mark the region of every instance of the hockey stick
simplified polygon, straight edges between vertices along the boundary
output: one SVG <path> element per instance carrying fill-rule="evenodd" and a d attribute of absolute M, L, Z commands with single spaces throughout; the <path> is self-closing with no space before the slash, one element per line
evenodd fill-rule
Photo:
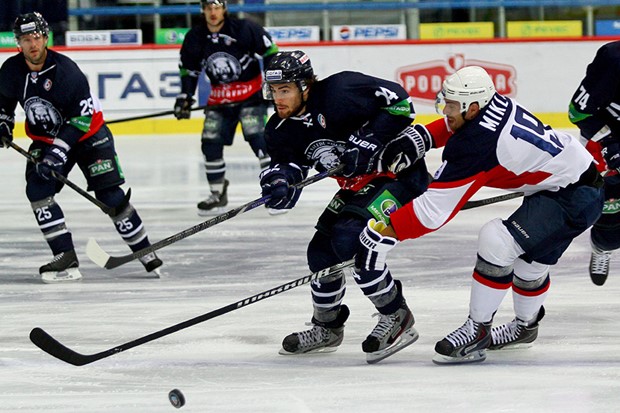
<path fill-rule="evenodd" d="M 113 208 L 100 201 L 60 174 L 56 173 L 55 171 L 51 171 L 51 174 L 54 179 L 69 187 L 98 207 L 106 214 L 112 217 L 118 215 L 117 208 Z M 25 157 L 31 162 L 35 164 L 37 163 L 34 157 L 22 148 L 4 137 L 1 137 L 2 141 L 4 144 L 9 146 Z M 129 201 L 131 194 L 131 189 L 129 188 L 121 205 L 123 208 Z"/>
<path fill-rule="evenodd" d="M 111 120 L 106 122 L 106 124 L 111 124 L 131 121 L 147 119 L 151 118 L 164 116 L 173 114 L 176 112 L 173 110 L 169 110 L 156 113 L 125 118 Z M 190 111 L 202 110 L 206 108 L 208 105 L 198 106 L 199 107 L 190 108 Z"/>
<path fill-rule="evenodd" d="M 96 240 L 91 237 L 87 243 L 86 252 L 88 257 L 96 264 L 105 269 L 112 269 L 153 252 L 213 226 L 241 214 L 265 204 L 270 198 L 270 196 L 264 196 L 221 214 L 166 238 L 151 245 L 143 249 L 124 256 L 112 256 L 100 247 Z M 302 188 L 332 175 L 338 172 L 345 166 L 341 165 L 326 171 L 314 175 L 295 185 L 298 188 Z"/>
<path fill-rule="evenodd" d="M 81 354 L 67 347 L 54 338 L 41 328 L 37 327 L 30 332 L 30 340 L 38 347 L 45 352 L 58 359 L 75 366 L 82 366 L 130 349 L 192 326 L 225 314 L 308 283 L 323 277 L 329 276 L 353 265 L 354 260 L 349 260 L 322 270 L 275 287 L 201 315 L 150 334 L 98 353 L 87 355 Z"/>
<path fill-rule="evenodd" d="M 487 205 L 512 199 L 518 198 L 524 196 L 524 192 L 516 192 L 478 200 L 468 201 L 466 203 L 460 210 L 465 210 Z"/>

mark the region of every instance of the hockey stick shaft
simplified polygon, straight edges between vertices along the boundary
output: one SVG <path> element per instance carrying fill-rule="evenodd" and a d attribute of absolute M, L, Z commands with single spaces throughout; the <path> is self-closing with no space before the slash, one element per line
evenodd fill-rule
<path fill-rule="evenodd" d="M 265 204 L 270 198 L 270 196 L 264 196 L 205 221 L 166 238 L 151 245 L 143 249 L 124 256 L 111 256 L 100 247 L 94 238 L 89 239 L 86 250 L 87 254 L 92 261 L 103 268 L 112 269 L 172 244 L 236 216 L 256 208 Z M 344 167 L 341 165 L 324 172 L 314 175 L 295 185 L 298 188 L 302 188 L 337 173 Z"/>
<path fill-rule="evenodd" d="M 110 216 L 116 216 L 117 212 L 115 208 L 110 207 L 97 199 L 62 175 L 52 171 L 51 175 L 56 180 L 66 185 L 95 205 L 99 208 L 106 214 Z M 9 146 L 25 157 L 31 162 L 36 164 L 37 162 L 32 155 L 18 145 L 2 137 L 2 141 Z M 128 203 L 131 192 L 129 190 L 126 195 L 123 204 L 124 205 Z"/>
<path fill-rule="evenodd" d="M 112 124 L 133 121 L 147 119 L 157 117 L 165 116 L 174 114 L 176 112 L 173 110 L 164 111 L 145 115 L 135 116 L 131 117 L 111 120 L 106 122 L 106 124 Z M 199 107 L 190 108 L 190 111 L 203 110 L 208 106 L 204 105 Z"/>
<path fill-rule="evenodd" d="M 465 210 L 496 203 L 501 202 L 512 199 L 518 198 L 524 196 L 524 192 L 516 192 L 478 200 L 469 201 L 460 209 Z"/>
<path fill-rule="evenodd" d="M 30 340 L 38 347 L 45 352 L 58 359 L 75 366 L 82 366 L 130 349 L 160 338 L 203 322 L 220 316 L 282 293 L 320 278 L 332 275 L 353 265 L 354 261 L 351 260 L 335 265 L 259 293 L 185 321 L 109 349 L 98 353 L 87 355 L 81 354 L 65 346 L 42 329 L 37 327 L 30 332 Z"/>

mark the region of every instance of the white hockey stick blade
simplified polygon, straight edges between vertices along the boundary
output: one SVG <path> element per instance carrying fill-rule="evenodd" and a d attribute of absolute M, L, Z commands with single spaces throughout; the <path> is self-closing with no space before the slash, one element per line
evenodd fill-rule
<path fill-rule="evenodd" d="M 86 253 L 90 260 L 102 268 L 104 268 L 111 256 L 104 250 L 100 246 L 94 238 L 89 238 L 86 247 Z"/>

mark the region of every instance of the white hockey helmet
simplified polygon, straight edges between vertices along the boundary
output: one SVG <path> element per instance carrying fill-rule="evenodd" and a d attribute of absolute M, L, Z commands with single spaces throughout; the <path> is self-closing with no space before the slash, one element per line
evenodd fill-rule
<path fill-rule="evenodd" d="M 467 66 L 462 68 L 444 80 L 441 91 L 437 94 L 436 109 L 439 114 L 443 114 L 443 109 L 445 105 L 445 100 L 451 100 L 459 103 L 461 112 L 467 111 L 471 103 L 477 102 L 481 109 L 488 104 L 495 93 L 495 88 L 492 80 L 488 73 L 482 67 L 476 66 Z"/>

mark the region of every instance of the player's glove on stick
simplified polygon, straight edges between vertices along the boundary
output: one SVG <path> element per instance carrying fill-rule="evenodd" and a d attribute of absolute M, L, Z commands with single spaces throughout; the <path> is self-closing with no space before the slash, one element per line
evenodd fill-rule
<path fill-rule="evenodd" d="M 408 168 L 418 160 L 423 158 L 425 154 L 432 146 L 432 137 L 424 125 L 414 125 L 408 127 L 398 134 L 396 138 L 387 143 L 379 155 L 378 169 L 380 173 L 389 171 L 397 174 Z"/>
<path fill-rule="evenodd" d="M 345 150 L 340 158 L 340 162 L 345 165 L 341 175 L 348 177 L 370 173 L 376 169 L 379 153 L 383 146 L 380 140 L 376 138 L 372 132 L 366 132 L 362 128 L 350 136 Z"/>
<path fill-rule="evenodd" d="M 7 144 L 13 141 L 14 117 L 5 113 L 4 110 L 0 110 L 0 144 L 4 147 L 8 148 L 10 146 Z"/>
<path fill-rule="evenodd" d="M 68 159 L 66 150 L 60 146 L 53 144 L 48 148 L 42 161 L 36 164 L 36 173 L 42 178 L 46 180 L 51 180 L 53 177 L 53 173 L 62 174 L 62 170 Z"/>
<path fill-rule="evenodd" d="M 602 139 L 599 141 L 602 147 L 601 153 L 606 161 L 608 169 L 611 170 L 615 170 L 620 172 L 620 141 L 611 136 Z"/>
<path fill-rule="evenodd" d="M 301 189 L 294 187 L 294 184 L 302 181 L 308 172 L 295 164 L 290 163 L 285 165 L 277 164 L 271 168 L 265 170 L 261 175 L 260 183 L 262 190 L 262 196 L 270 196 L 270 198 L 266 203 L 267 207 L 275 209 L 290 209 L 294 207 L 299 198 L 301 193 Z"/>
<path fill-rule="evenodd" d="M 384 269 L 387 253 L 399 243 L 397 239 L 390 237 L 381 235 L 380 231 L 386 227 L 385 223 L 374 219 L 370 219 L 359 237 L 361 245 L 355 259 L 355 268 L 362 269 L 368 271 L 379 271 Z"/>
<path fill-rule="evenodd" d="M 174 106 L 174 116 L 178 119 L 189 119 L 191 115 L 191 107 L 196 101 L 188 94 L 183 93 L 176 96 L 176 100 Z"/>

